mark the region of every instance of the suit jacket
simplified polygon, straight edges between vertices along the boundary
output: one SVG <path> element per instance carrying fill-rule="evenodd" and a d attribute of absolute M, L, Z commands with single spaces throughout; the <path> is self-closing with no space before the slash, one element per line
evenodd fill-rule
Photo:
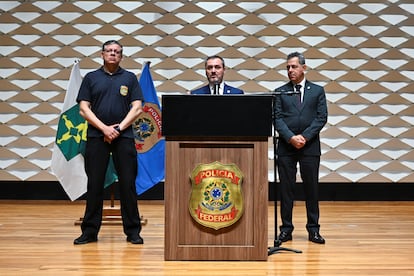
<path fill-rule="evenodd" d="M 243 90 L 230 86 L 224 83 L 224 88 L 223 95 L 230 94 L 244 94 Z M 191 94 L 211 94 L 210 86 L 209 85 L 205 85 L 205 86 L 199 88 L 191 91 Z"/>
<path fill-rule="evenodd" d="M 300 153 L 307 155 L 321 155 L 320 139 L 319 134 L 321 130 L 326 123 L 328 114 L 325 91 L 323 87 L 306 80 L 304 90 L 304 94 L 302 103 L 300 108 L 297 103 L 297 95 L 293 95 L 283 94 L 289 91 L 294 91 L 293 84 L 289 82 L 274 91 L 281 93 L 275 97 L 275 127 L 279 135 L 277 151 L 279 155 L 290 155 Z M 289 142 L 291 136 L 301 134 L 306 138 L 307 142 L 303 148 L 299 150 L 292 146 Z"/>

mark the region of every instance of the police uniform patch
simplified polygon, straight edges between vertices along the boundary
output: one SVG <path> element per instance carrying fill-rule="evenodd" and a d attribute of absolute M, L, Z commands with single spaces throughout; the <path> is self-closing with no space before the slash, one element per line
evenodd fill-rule
<path fill-rule="evenodd" d="M 120 93 L 122 96 L 126 96 L 128 93 L 128 87 L 124 85 L 123 84 L 120 88 Z"/>
<path fill-rule="evenodd" d="M 189 210 L 191 215 L 195 221 L 204 226 L 217 230 L 231 225 L 237 222 L 242 216 L 244 208 L 241 183 L 242 185 L 243 175 L 239 168 L 234 164 L 223 164 L 217 161 L 209 164 L 200 164 L 194 169 L 191 175 L 192 188 L 189 203 Z"/>

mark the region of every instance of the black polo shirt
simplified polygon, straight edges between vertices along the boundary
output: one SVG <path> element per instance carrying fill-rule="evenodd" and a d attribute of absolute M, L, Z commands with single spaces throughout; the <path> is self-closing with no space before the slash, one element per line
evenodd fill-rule
<path fill-rule="evenodd" d="M 136 75 L 120 67 L 118 69 L 115 73 L 111 74 L 104 71 L 103 67 L 102 67 L 94 71 L 87 73 L 82 82 L 77 99 L 77 102 L 84 101 L 90 102 L 92 111 L 104 124 L 109 125 L 120 123 L 127 115 L 131 107 L 131 102 L 138 100 L 143 100 L 142 92 Z M 87 134 L 88 137 L 97 137 L 104 136 L 102 132 L 89 124 Z M 134 138 L 132 127 L 131 125 L 129 128 L 122 131 L 121 136 L 122 137 Z"/>

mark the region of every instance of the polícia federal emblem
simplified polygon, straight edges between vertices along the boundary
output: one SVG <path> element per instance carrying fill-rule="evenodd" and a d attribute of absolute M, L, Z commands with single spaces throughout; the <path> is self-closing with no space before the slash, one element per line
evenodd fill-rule
<path fill-rule="evenodd" d="M 133 124 L 135 143 L 136 149 L 138 153 L 144 153 L 151 149 L 158 141 L 162 139 L 162 126 L 161 113 L 160 109 L 157 104 L 146 102 L 143 108 L 143 111 L 137 119 Z"/>
<path fill-rule="evenodd" d="M 191 175 L 192 188 L 189 203 L 189 210 L 191 215 L 195 221 L 204 226 L 217 230 L 231 225 L 238 221 L 241 217 L 244 209 L 242 191 L 241 187 L 243 176 L 239 168 L 234 164 L 222 164 L 218 161 L 208 164 L 200 164 L 194 169 Z"/>

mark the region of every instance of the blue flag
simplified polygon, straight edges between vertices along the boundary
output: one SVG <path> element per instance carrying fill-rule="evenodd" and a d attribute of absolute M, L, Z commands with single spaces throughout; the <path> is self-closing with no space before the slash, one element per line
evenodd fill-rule
<path fill-rule="evenodd" d="M 144 96 L 143 107 L 143 112 L 134 123 L 133 126 L 135 134 L 135 140 L 138 156 L 137 154 L 138 164 L 138 171 L 136 179 L 136 186 L 137 194 L 140 195 L 161 181 L 165 179 L 165 140 L 162 136 L 162 130 L 161 109 L 150 71 L 150 63 L 147 62 L 140 76 L 139 83 Z"/>

